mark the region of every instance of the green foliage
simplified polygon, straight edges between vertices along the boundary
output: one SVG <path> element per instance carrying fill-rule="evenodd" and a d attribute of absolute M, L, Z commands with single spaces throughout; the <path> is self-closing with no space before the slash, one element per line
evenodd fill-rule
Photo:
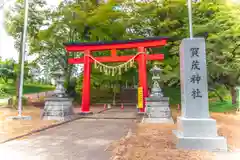
<path fill-rule="evenodd" d="M 207 40 L 208 42 L 208 46 L 207 50 L 208 52 L 207 57 L 208 59 L 209 79 L 217 83 L 222 84 L 229 88 L 234 87 L 239 84 L 240 80 L 239 68 L 240 68 L 239 64 L 240 48 L 240 22 L 236 18 L 240 13 L 240 9 L 235 6 L 229 5 L 223 5 L 219 7 L 220 12 L 215 14 L 213 20 L 207 24 L 207 28 L 215 28 L 209 31 L 209 36 Z"/>
<path fill-rule="evenodd" d="M 0 59 L 0 81 L 1 79 L 4 83 L 8 83 L 10 81 L 16 82 L 17 76 L 17 72 L 19 72 L 20 68 L 19 69 L 18 65 L 15 60 L 11 59 L 3 60 Z M 32 79 L 33 76 L 31 72 L 30 71 L 37 66 L 33 63 L 25 62 L 24 69 L 24 78 L 25 80 Z"/>
<path fill-rule="evenodd" d="M 153 64 L 159 64 L 163 70 L 161 77 L 162 84 L 171 88 L 179 88 L 180 82 L 179 53 L 179 46 L 182 39 L 189 36 L 188 29 L 188 20 L 186 0 L 167 0 L 161 1 L 157 0 L 147 1 L 129 1 L 131 0 L 118 1 L 112 0 L 105 3 L 98 1 L 89 0 L 81 1 L 64 1 L 54 9 L 46 8 L 44 0 L 34 0 L 31 4 L 28 30 L 29 32 L 28 36 L 30 47 L 30 54 L 34 54 L 38 57 L 35 62 L 35 68 L 39 68 L 40 64 L 44 69 L 39 69 L 39 73 L 43 73 L 48 77 L 52 72 L 60 69 L 64 71 L 66 80 L 65 84 L 67 89 L 70 83 L 70 77 L 74 77 L 78 71 L 77 66 L 67 64 L 67 58 L 82 56 L 82 53 L 71 53 L 67 54 L 62 43 L 77 41 L 84 42 L 120 40 L 156 36 L 165 36 L 170 37 L 168 45 L 163 48 L 151 48 L 147 50 L 149 54 L 165 52 L 165 60 L 162 62 L 148 62 L 147 67 L 149 71 Z M 224 0 L 202 0 L 198 3 L 193 3 L 193 29 L 195 37 L 206 37 L 208 76 L 210 97 L 216 97 L 221 100 L 225 100 L 226 90 L 230 90 L 240 83 L 240 69 L 239 71 L 240 45 L 240 8 L 238 4 L 233 5 Z M 137 68 L 136 66 L 119 76 L 105 76 L 96 69 L 92 69 L 91 85 L 93 89 L 98 89 L 105 85 L 112 86 L 109 90 L 111 93 L 115 93 L 119 87 L 127 81 L 130 83 L 137 83 Z M 8 32 L 16 39 L 16 45 L 19 46 L 21 29 L 23 22 L 23 0 L 16 3 L 7 13 L 7 19 L 6 24 Z M 176 92 L 166 89 L 166 95 L 176 94 L 171 103 L 178 104 L 180 100 L 180 92 Z M 77 80 L 76 90 L 80 91 L 82 87 L 82 73 Z M 119 52 L 122 55 L 137 53 L 133 50 L 124 50 Z M 94 56 L 101 56 L 109 54 L 101 51 L 94 53 Z M 9 75 L 4 70 L 1 74 Z M 39 10 L 39 6 L 45 9 Z M 110 65 L 119 65 L 117 64 L 107 64 Z M 12 14 L 16 12 L 20 14 Z"/>
<path fill-rule="evenodd" d="M 54 90 L 54 87 L 49 85 L 45 85 L 33 84 L 25 84 L 23 87 L 23 94 L 27 94 L 36 93 L 48 91 Z M 10 96 L 14 96 L 16 92 L 15 87 L 15 85 L 10 83 L 8 84 L 0 84 L 0 88 L 6 93 L 1 95 L 0 94 L 0 98 L 3 97 Z"/>
<path fill-rule="evenodd" d="M 209 110 L 212 112 L 228 112 L 236 110 L 236 105 L 233 105 L 231 101 L 227 101 L 223 102 L 219 101 L 214 101 L 216 102 L 210 102 L 209 105 Z"/>
<path fill-rule="evenodd" d="M 15 41 L 15 47 L 19 52 L 20 50 L 21 33 L 23 29 L 24 17 L 24 0 L 17 0 L 10 8 L 6 13 L 5 24 L 7 30 L 10 35 L 14 37 Z M 44 21 L 46 20 L 47 9 L 46 6 L 46 1 L 44 0 L 32 0 L 29 4 L 28 31 L 28 38 L 30 39 L 29 43 L 31 44 L 34 42 L 33 40 L 37 35 L 41 27 L 47 24 L 48 22 Z M 42 9 L 45 8 L 46 8 L 46 9 Z"/>
<path fill-rule="evenodd" d="M 180 88 L 176 87 L 177 88 L 171 87 L 166 87 L 168 86 L 164 87 L 163 88 L 163 92 L 165 96 L 170 98 L 170 104 L 172 105 L 181 104 L 181 97 Z"/>
<path fill-rule="evenodd" d="M 16 79 L 16 75 L 14 71 L 15 65 L 15 61 L 13 60 L 6 60 L 4 61 L 0 59 L 0 79 L 2 79 L 5 83 L 9 83 L 8 82 L 11 78 L 12 80 Z"/>
<path fill-rule="evenodd" d="M 0 97 L 7 97 L 8 95 L 6 92 L 5 88 L 0 88 Z"/>
<path fill-rule="evenodd" d="M 71 76 L 76 72 L 76 67 L 67 63 L 68 56 L 63 47 L 64 42 L 80 41 L 82 42 L 87 41 L 106 40 L 110 40 L 117 39 L 123 36 L 126 28 L 121 18 L 122 13 L 118 11 L 114 11 L 113 9 L 116 4 L 113 0 L 105 4 L 96 5 L 96 3 L 91 1 L 84 1 L 84 3 L 80 1 L 75 2 L 63 2 L 58 6 L 57 10 L 53 10 L 49 13 L 48 18 L 51 19 L 51 23 L 44 29 L 39 32 L 37 38 L 35 38 L 35 42 L 31 46 L 31 53 L 37 53 L 39 58 L 36 61 L 36 63 L 40 63 L 44 68 L 44 70 L 48 70 L 48 72 L 52 72 L 60 69 L 64 71 L 66 76 L 66 88 L 69 84 L 69 81 Z M 75 54 L 69 53 L 69 57 L 73 57 L 77 55 Z"/>

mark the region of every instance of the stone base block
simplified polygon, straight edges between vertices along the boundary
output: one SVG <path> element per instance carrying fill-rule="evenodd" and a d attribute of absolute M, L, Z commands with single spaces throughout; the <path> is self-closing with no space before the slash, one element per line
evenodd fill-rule
<path fill-rule="evenodd" d="M 227 142 L 225 138 L 223 137 L 218 136 L 214 137 L 184 137 L 181 132 L 175 130 L 173 133 L 175 136 L 176 148 L 180 149 L 197 150 L 204 150 L 214 152 L 219 152 L 219 151 L 223 152 L 227 152 Z"/>
<path fill-rule="evenodd" d="M 32 117 L 30 116 L 10 116 L 12 117 L 7 117 L 7 120 L 32 120 Z"/>
<path fill-rule="evenodd" d="M 143 112 L 137 112 L 138 115 L 145 115 L 147 113 Z"/>
<path fill-rule="evenodd" d="M 49 98 L 45 99 L 45 104 L 43 113 L 42 118 L 44 120 L 52 120 L 65 121 L 71 119 L 71 117 L 74 113 L 73 112 L 72 103 L 72 99 L 68 98 L 50 97 L 52 98 Z"/>
<path fill-rule="evenodd" d="M 78 113 L 78 115 L 92 115 L 94 113 L 92 112 L 82 112 Z"/>
<path fill-rule="evenodd" d="M 174 124 L 174 122 L 172 118 L 145 118 L 145 116 L 142 120 L 142 123 L 163 123 Z"/>
<path fill-rule="evenodd" d="M 217 133 L 216 120 L 209 118 L 204 119 L 194 118 L 190 118 L 178 117 L 177 120 L 177 127 L 179 132 L 181 132 L 184 137 L 216 137 L 217 135 Z"/>
<path fill-rule="evenodd" d="M 177 126 L 178 130 L 173 132 L 176 138 L 176 146 L 177 148 L 188 149 L 200 150 L 215 151 L 227 151 L 227 142 L 225 138 L 223 137 L 218 136 L 217 131 L 216 120 L 209 118 L 192 118 L 178 117 L 177 120 Z"/>

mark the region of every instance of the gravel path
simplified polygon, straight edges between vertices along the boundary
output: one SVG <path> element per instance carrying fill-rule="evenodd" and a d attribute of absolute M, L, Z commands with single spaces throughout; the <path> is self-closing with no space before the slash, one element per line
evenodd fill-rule
<path fill-rule="evenodd" d="M 129 120 L 119 119 L 115 120 L 111 119 L 106 120 L 102 119 L 80 119 L 61 126 L 44 131 L 40 132 L 37 134 L 24 138 L 25 139 L 16 140 L 0 145 L 0 159 L 7 159 L 30 160 L 93 160 L 108 160 L 111 156 L 111 152 L 105 150 L 113 141 L 118 140 L 122 137 L 126 135 L 130 128 L 134 128 L 135 124 L 134 120 L 128 119 Z"/>

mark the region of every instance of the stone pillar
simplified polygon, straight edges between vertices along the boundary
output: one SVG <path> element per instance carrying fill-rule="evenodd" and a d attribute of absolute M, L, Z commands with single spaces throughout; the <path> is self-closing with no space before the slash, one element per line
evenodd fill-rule
<path fill-rule="evenodd" d="M 208 93 L 207 76 L 205 38 L 194 38 L 192 39 L 183 39 L 180 48 L 180 60 L 181 94 L 181 106 L 182 104 L 181 117 L 177 117 L 177 130 L 172 132 L 175 134 L 177 141 L 176 147 L 184 149 L 193 149 L 213 151 L 227 151 L 227 143 L 225 137 L 219 137 L 217 133 L 216 120 L 209 118 Z"/>

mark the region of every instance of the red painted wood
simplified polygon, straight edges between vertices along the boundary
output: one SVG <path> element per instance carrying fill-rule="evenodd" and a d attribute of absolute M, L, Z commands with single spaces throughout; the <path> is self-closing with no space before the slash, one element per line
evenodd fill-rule
<path fill-rule="evenodd" d="M 142 47 L 146 48 L 149 47 L 163 46 L 166 45 L 167 41 L 166 39 L 162 39 L 160 40 L 154 40 L 143 42 L 145 41 L 140 42 L 122 43 L 107 44 L 97 45 L 95 44 L 91 45 L 75 45 L 77 44 L 71 45 L 66 45 L 65 48 L 68 52 L 74 52 L 87 50 L 94 51 L 106 50 L 117 49 L 128 49 Z"/>
<path fill-rule="evenodd" d="M 139 77 L 139 86 L 142 87 L 143 87 L 143 108 L 140 109 L 139 112 L 145 112 L 145 98 L 146 98 L 148 93 L 147 82 L 147 70 L 146 66 L 147 56 L 146 54 L 140 54 L 138 60 L 138 65 L 139 65 L 138 69 L 139 75 L 138 73 Z M 138 50 L 138 52 L 145 52 L 145 48 L 143 47 L 139 47 Z"/>
<path fill-rule="evenodd" d="M 111 52 L 111 56 L 115 58 L 117 55 L 117 50 L 116 49 L 112 49 Z"/>
<path fill-rule="evenodd" d="M 131 55 L 129 56 L 118 56 L 114 57 L 110 56 L 102 57 L 93 57 L 98 61 L 103 63 L 106 62 L 125 62 L 132 58 L 133 57 L 135 57 Z M 149 54 L 151 55 L 146 55 L 147 60 L 164 60 L 164 54 Z M 84 59 L 83 57 L 81 58 L 69 58 L 68 61 L 69 64 L 79 64 L 84 63 Z M 91 58 L 90 61 L 91 63 L 94 62 Z M 137 60 L 139 56 L 137 56 L 135 60 Z"/>
<path fill-rule="evenodd" d="M 82 95 L 82 99 L 81 112 L 86 113 L 90 112 L 90 84 L 91 86 L 90 81 L 91 68 L 90 57 L 85 55 L 91 54 L 90 53 L 90 51 L 85 51 L 84 54 L 85 52 L 84 61 L 84 75 L 83 84 Z"/>

